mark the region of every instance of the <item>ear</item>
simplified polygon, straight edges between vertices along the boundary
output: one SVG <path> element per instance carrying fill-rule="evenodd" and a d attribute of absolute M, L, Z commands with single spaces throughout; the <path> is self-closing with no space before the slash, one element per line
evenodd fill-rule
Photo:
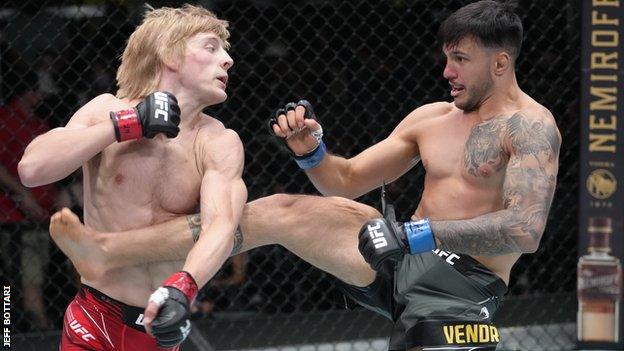
<path fill-rule="evenodd" d="M 501 52 L 496 53 L 494 63 L 494 68 L 493 66 L 494 71 L 493 73 L 497 76 L 501 76 L 510 69 L 512 68 L 512 62 L 511 57 L 508 52 L 503 51 L 499 51 Z"/>
<path fill-rule="evenodd" d="M 179 60 L 177 60 L 172 57 L 174 55 L 168 55 L 167 57 L 163 57 L 162 61 L 163 61 L 164 68 L 172 71 L 177 72 L 179 68 Z"/>

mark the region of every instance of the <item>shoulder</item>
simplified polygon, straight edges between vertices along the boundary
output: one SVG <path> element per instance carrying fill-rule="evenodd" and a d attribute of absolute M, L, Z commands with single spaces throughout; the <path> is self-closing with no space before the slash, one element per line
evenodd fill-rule
<path fill-rule="evenodd" d="M 109 118 L 109 112 L 112 111 L 119 110 L 132 107 L 129 102 L 120 99 L 111 94 L 102 94 L 95 97 L 84 105 L 77 111 L 76 111 L 67 126 L 74 124 L 91 125 Z"/>
<path fill-rule="evenodd" d="M 89 103 L 112 103 L 121 102 L 122 100 L 118 98 L 114 95 L 109 93 L 105 93 L 97 96 L 92 99 Z"/>
<path fill-rule="evenodd" d="M 243 144 L 238 134 L 233 130 L 225 127 L 223 123 L 212 117 L 204 115 L 197 127 L 197 150 L 200 154 L 201 159 L 204 161 L 204 166 L 207 167 L 216 163 L 218 165 L 225 165 L 242 164 L 244 161 L 244 153 Z"/>
<path fill-rule="evenodd" d="M 419 131 L 423 130 L 441 121 L 440 117 L 451 114 L 456 109 L 454 104 L 446 102 L 435 102 L 420 106 L 408 114 L 399 124 L 392 133 L 392 135 L 401 135 L 405 138 L 411 139 L 412 137 L 416 137 L 419 133 Z"/>
<path fill-rule="evenodd" d="M 552 113 L 542 105 L 536 103 L 523 108 L 513 113 L 507 121 L 507 130 L 511 146 L 517 151 L 525 149 L 528 147 L 533 148 L 538 148 L 558 152 L 561 144 L 561 136 Z"/>
<path fill-rule="evenodd" d="M 547 108 L 536 101 L 531 97 L 525 94 L 521 104 L 517 111 L 510 114 L 510 120 L 521 121 L 536 123 L 546 123 L 550 125 L 556 126 L 556 122 L 554 117 L 551 112 Z"/>
<path fill-rule="evenodd" d="M 231 153 L 237 153 L 243 150 L 243 145 L 238 133 L 231 129 L 225 128 L 221 131 L 220 131 L 212 141 L 213 146 L 220 148 L 225 148 L 221 150 Z"/>
<path fill-rule="evenodd" d="M 196 127 L 198 139 L 208 145 L 218 144 L 220 146 L 228 145 L 233 147 L 240 145 L 242 148 L 242 143 L 238 134 L 238 133 L 231 129 L 225 127 L 223 123 L 215 118 L 202 113 L 202 118 Z"/>
<path fill-rule="evenodd" d="M 84 105 L 81 109 L 109 109 L 119 107 L 123 108 L 131 106 L 129 102 L 125 100 L 120 99 L 113 95 L 108 93 L 104 93 L 95 97 Z"/>
<path fill-rule="evenodd" d="M 405 120 L 418 121 L 423 121 L 433 119 L 440 116 L 448 114 L 452 112 L 456 109 L 453 103 L 445 102 L 435 102 L 420 106 L 414 110 L 406 116 Z"/>
<path fill-rule="evenodd" d="M 511 114 L 507 122 L 510 133 L 519 128 L 528 128 L 531 132 L 539 134 L 545 132 L 555 133 L 559 134 L 558 128 L 554 117 L 548 109 L 541 105 L 535 102 L 535 103 L 518 110 Z"/>

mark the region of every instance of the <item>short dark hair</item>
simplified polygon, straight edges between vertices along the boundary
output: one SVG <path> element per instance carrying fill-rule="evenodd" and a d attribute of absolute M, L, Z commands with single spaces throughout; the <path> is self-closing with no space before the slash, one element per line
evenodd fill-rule
<path fill-rule="evenodd" d="M 464 6 L 449 16 L 441 25 L 438 32 L 438 39 L 444 45 L 453 46 L 458 44 L 462 39 L 471 37 L 487 48 L 505 48 L 515 61 L 520 52 L 523 35 L 523 29 L 521 21 L 515 10 L 517 6 L 515 1 L 500 2 L 492 0 L 481 0 Z"/>

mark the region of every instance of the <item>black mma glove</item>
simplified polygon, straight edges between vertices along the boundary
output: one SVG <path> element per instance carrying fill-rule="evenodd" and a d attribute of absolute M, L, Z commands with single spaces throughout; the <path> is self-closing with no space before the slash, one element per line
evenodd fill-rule
<path fill-rule="evenodd" d="M 436 243 L 427 218 L 415 222 L 411 221 L 402 223 L 384 218 L 379 218 L 370 220 L 364 224 L 359 233 L 359 243 L 358 248 L 365 260 L 376 271 L 381 271 L 387 261 L 396 262 L 401 260 L 405 254 L 417 254 L 436 249 Z"/>
<path fill-rule="evenodd" d="M 159 133 L 164 133 L 168 138 L 172 138 L 176 137 L 179 131 L 178 125 L 180 121 L 180 110 L 176 97 L 170 93 L 166 92 L 155 92 L 149 95 L 134 108 L 109 113 L 114 126 L 116 139 L 119 142 L 129 140 L 138 139 L 142 137 L 152 138 Z"/>
<path fill-rule="evenodd" d="M 311 119 L 318 122 L 311 104 L 306 100 L 301 99 L 298 103 L 290 102 L 286 104 L 284 108 L 277 109 L 274 116 L 268 120 L 268 127 L 271 134 L 277 137 L 283 142 L 287 149 L 293 156 L 300 168 L 305 169 L 309 169 L 317 166 L 322 160 L 326 153 L 326 147 L 322 139 L 323 133 L 322 127 L 318 124 L 318 129 L 314 130 L 307 130 L 307 128 L 300 129 L 289 125 L 289 130 L 284 132 L 293 133 L 286 138 L 276 135 L 273 126 L 279 125 L 278 120 L 281 115 L 286 116 L 289 110 L 294 110 L 299 106 L 303 106 L 305 110 L 304 116 L 304 120 Z"/>
<path fill-rule="evenodd" d="M 172 275 L 151 295 L 149 300 L 154 302 L 160 306 L 158 313 L 151 325 L 153 335 L 156 339 L 158 346 L 165 348 L 172 348 L 182 343 L 186 338 L 190 332 L 191 328 L 190 317 L 190 307 L 197 295 L 198 291 L 198 287 L 194 279 L 188 272 L 180 271 Z"/>

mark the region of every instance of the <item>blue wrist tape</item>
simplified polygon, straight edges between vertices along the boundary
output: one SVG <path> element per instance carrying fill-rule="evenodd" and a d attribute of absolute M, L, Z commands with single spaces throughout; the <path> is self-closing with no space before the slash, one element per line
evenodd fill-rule
<path fill-rule="evenodd" d="M 301 169 L 308 169 L 313 168 L 319 165 L 322 161 L 326 153 L 326 147 L 322 139 L 318 147 L 313 151 L 305 156 L 295 157 L 296 162 Z"/>
<path fill-rule="evenodd" d="M 433 250 L 436 248 L 436 243 L 428 219 L 421 219 L 423 220 L 416 221 L 404 222 L 404 227 L 408 242 L 410 254 L 417 254 Z"/>

